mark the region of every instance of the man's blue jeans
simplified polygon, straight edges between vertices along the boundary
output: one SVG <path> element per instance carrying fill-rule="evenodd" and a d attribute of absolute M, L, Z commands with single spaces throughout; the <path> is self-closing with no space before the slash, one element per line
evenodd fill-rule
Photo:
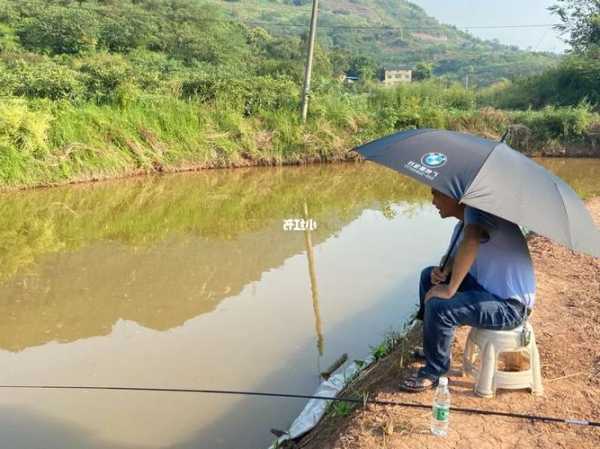
<path fill-rule="evenodd" d="M 460 286 L 458 291 L 451 299 L 431 298 L 424 304 L 424 299 L 426 294 L 432 286 L 431 279 L 431 272 L 434 267 L 428 267 L 422 271 L 420 283 L 420 300 L 422 315 L 416 317 L 423 320 L 423 345 L 426 362 L 425 367 L 421 369 L 420 374 L 435 380 L 448 371 L 450 366 L 451 349 L 455 328 L 460 325 L 496 330 L 514 329 L 520 325 L 526 312 L 526 307 L 516 299 L 507 299 L 501 298 L 487 291 L 469 274 L 465 278 Z"/>

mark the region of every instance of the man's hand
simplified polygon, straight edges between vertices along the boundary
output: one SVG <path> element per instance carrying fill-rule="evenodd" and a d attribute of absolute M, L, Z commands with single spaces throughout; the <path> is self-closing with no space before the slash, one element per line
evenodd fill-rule
<path fill-rule="evenodd" d="M 449 270 L 450 269 L 446 268 L 442 271 L 440 267 L 434 267 L 432 271 L 431 272 L 431 282 L 434 286 L 435 285 L 445 282 L 447 279 L 449 274 Z"/>
<path fill-rule="evenodd" d="M 442 299 L 449 299 L 453 297 L 455 293 L 448 285 L 441 284 L 443 285 L 436 285 L 431 288 L 427 293 L 425 297 L 425 301 L 429 300 L 430 298 L 434 297 Z"/>

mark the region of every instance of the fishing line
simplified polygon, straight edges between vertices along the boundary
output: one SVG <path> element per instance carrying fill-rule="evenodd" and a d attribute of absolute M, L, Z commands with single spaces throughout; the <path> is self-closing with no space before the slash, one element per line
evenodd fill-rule
<path fill-rule="evenodd" d="M 0 385 L 0 389 L 45 389 L 52 390 L 67 389 L 92 390 L 137 391 L 170 392 L 179 393 L 195 393 L 229 395 L 271 397 L 305 399 L 327 400 L 333 402 L 346 402 L 366 405 L 367 404 L 431 409 L 431 405 L 417 403 L 354 398 L 319 396 L 281 393 L 225 390 L 197 389 L 160 388 L 140 387 L 93 386 L 60 386 L 52 385 L 44 386 L 22 385 Z M 459 407 L 450 407 L 450 411 L 465 413 L 507 417 L 552 423 L 556 423 L 585 426 L 600 427 L 600 422 L 591 421 L 583 419 L 548 417 L 549 416 L 534 415 Z"/>

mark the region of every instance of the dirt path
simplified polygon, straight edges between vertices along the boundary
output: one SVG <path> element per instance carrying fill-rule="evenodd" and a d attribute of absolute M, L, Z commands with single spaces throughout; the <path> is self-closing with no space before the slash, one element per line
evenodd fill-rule
<path fill-rule="evenodd" d="M 536 270 L 538 288 L 535 311 L 531 318 L 541 356 L 545 393 L 543 397 L 535 397 L 526 390 L 499 391 L 495 399 L 483 399 L 474 395 L 472 378 L 450 375 L 450 387 L 453 405 L 458 406 L 562 417 L 586 418 L 600 422 L 600 259 L 576 254 L 541 237 L 534 237 L 529 243 Z M 429 430 L 430 411 L 398 408 L 387 408 L 369 405 L 365 408 L 356 409 L 349 417 L 329 417 L 311 434 L 295 446 L 312 449 L 459 448 L 463 449 L 546 448 L 600 448 L 600 428 L 548 424 L 505 418 L 452 413 L 448 438 L 433 437 Z M 413 395 L 399 392 L 395 386 L 406 371 L 400 351 L 396 351 L 372 370 L 361 388 L 370 392 L 370 397 L 385 400 L 412 401 L 431 404 L 433 394 L 431 391 Z M 464 327 L 458 330 L 453 350 L 453 360 L 460 362 L 468 328 Z M 600 227 L 600 198 L 596 197 L 586 204 Z M 455 361 L 452 368 L 459 368 Z"/>

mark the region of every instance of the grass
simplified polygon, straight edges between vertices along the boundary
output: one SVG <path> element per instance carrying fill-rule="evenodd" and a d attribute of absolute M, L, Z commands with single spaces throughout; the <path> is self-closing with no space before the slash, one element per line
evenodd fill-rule
<path fill-rule="evenodd" d="M 338 396 L 347 398 L 360 399 L 363 401 L 363 405 L 366 405 L 372 387 L 379 380 L 372 378 L 374 376 L 367 374 L 372 372 L 371 367 L 382 363 L 388 365 L 387 369 L 400 370 L 404 369 L 404 360 L 409 359 L 408 349 L 417 341 L 419 332 L 412 325 L 412 321 L 406 321 L 400 329 L 387 331 L 382 341 L 379 345 L 372 347 L 370 353 L 374 360 L 371 366 L 364 370 L 365 361 L 359 360 L 353 361 L 361 368 L 355 373 L 352 378 L 346 379 L 346 385 Z M 360 404 L 358 403 L 350 403 L 343 401 L 337 401 L 330 404 L 326 413 L 326 418 L 337 418 L 349 416 Z M 391 365 L 388 356 L 395 351 L 399 351 L 399 361 Z"/>
<path fill-rule="evenodd" d="M 527 149 L 583 142 L 588 130 L 599 125 L 600 116 L 584 104 L 577 107 L 549 108 L 537 111 L 506 111 L 476 107 L 474 93 L 454 84 L 446 85 L 437 80 L 388 88 L 368 84 L 353 90 L 331 83 L 316 89 L 311 101 L 310 116 L 306 125 L 300 121 L 297 97 L 282 98 L 263 110 L 259 105 L 248 113 L 248 105 L 219 98 L 206 102 L 194 98 L 184 99 L 166 95 L 135 95 L 130 99 L 107 104 L 84 103 L 76 105 L 66 101 L 32 100 L 9 98 L 0 99 L 0 188 L 17 188 L 147 173 L 198 168 L 293 164 L 347 159 L 349 150 L 360 143 L 404 129 L 420 127 L 443 128 L 474 133 L 496 139 L 512 124 L 522 124 L 531 130 Z"/>
<path fill-rule="evenodd" d="M 349 416 L 352 411 L 357 405 L 354 403 L 343 401 L 335 401 L 332 406 L 331 410 L 332 416 L 337 416 L 344 417 Z"/>

